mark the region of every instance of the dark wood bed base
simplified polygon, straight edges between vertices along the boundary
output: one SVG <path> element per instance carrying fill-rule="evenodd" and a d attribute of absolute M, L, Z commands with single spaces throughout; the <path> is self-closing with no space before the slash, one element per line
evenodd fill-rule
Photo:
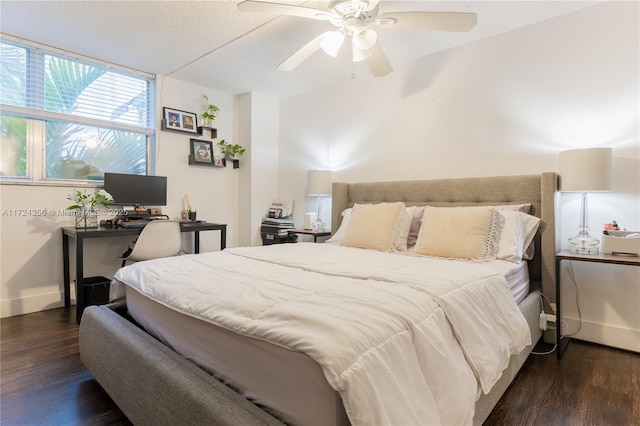
<path fill-rule="evenodd" d="M 114 311 L 115 305 L 87 307 L 80 326 L 80 352 L 83 363 L 129 419 L 136 425 L 172 425 L 176 424 L 207 425 L 278 425 L 282 423 L 244 398 L 192 363 L 184 359 L 122 316 Z M 554 206 L 558 179 L 556 173 L 544 173 L 540 175 L 353 184 L 333 183 L 333 232 L 340 224 L 342 211 L 356 202 L 404 201 L 408 205 L 475 205 L 532 203 L 532 214 L 541 218 L 542 222 L 536 240 L 536 257 L 529 263 L 533 288 L 541 288 L 550 300 L 555 301 L 555 261 L 556 243 Z M 511 382 L 531 351 L 533 344 L 520 354 L 512 357 L 510 364 L 490 393 L 477 400 L 474 424 L 482 424 Z M 540 308 L 538 295 L 531 294 L 519 305 L 530 326 L 534 344 L 540 336 L 536 320 Z"/>

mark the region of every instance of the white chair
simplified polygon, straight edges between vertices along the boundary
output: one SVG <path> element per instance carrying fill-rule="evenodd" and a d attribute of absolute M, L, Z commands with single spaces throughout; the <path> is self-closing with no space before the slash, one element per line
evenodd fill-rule
<path fill-rule="evenodd" d="M 181 250 L 181 232 L 179 222 L 172 220 L 155 220 L 149 222 L 142 230 L 130 254 L 123 258 L 122 265 L 123 267 L 127 261 L 140 261 L 173 256 L 178 254 Z"/>

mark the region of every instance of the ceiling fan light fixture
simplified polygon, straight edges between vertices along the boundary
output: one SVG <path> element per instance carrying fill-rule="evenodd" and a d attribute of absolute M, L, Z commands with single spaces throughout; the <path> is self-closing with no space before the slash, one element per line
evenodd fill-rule
<path fill-rule="evenodd" d="M 361 50 L 367 50 L 371 48 L 375 44 L 377 40 L 377 33 L 373 30 L 367 28 L 363 26 L 360 26 L 355 29 L 353 36 L 353 42 L 354 46 Z"/>
<path fill-rule="evenodd" d="M 363 61 L 371 57 L 373 53 L 369 52 L 371 51 L 358 49 L 356 46 L 351 46 L 353 47 L 352 52 L 352 61 L 354 62 L 358 62 Z"/>
<path fill-rule="evenodd" d="M 344 41 L 344 35 L 339 31 L 333 31 L 326 33 L 320 42 L 320 46 L 324 52 L 328 54 L 329 56 L 336 57 L 338 52 Z"/>

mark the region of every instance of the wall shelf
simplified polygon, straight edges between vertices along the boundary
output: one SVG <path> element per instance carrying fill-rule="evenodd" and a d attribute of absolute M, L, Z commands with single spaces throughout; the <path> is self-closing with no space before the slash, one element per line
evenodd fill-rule
<path fill-rule="evenodd" d="M 209 131 L 212 139 L 217 139 L 217 129 L 215 128 L 204 126 L 198 126 L 193 132 L 189 131 L 186 131 L 182 129 L 176 129 L 171 127 L 167 125 L 167 120 L 162 118 L 161 123 L 161 130 L 165 131 L 169 131 L 189 135 L 204 136 L 205 131 Z"/>
<path fill-rule="evenodd" d="M 185 135 L 192 135 L 199 136 L 203 135 L 203 129 L 207 129 L 211 130 L 211 134 L 216 136 L 213 136 L 214 139 L 217 136 L 217 129 L 210 128 L 206 127 L 198 127 L 193 131 L 185 130 L 181 128 L 176 129 L 167 125 L 167 120 L 162 118 L 161 123 L 161 130 L 184 134 Z"/>
<path fill-rule="evenodd" d="M 211 139 L 216 139 L 217 137 L 217 129 L 215 128 L 204 126 L 200 126 L 196 129 L 198 129 L 198 134 L 200 135 L 204 135 L 204 131 L 207 130 L 209 130 L 211 135 Z"/>
<path fill-rule="evenodd" d="M 222 159 L 222 163 L 220 164 L 216 164 L 213 162 L 207 162 L 197 161 L 195 160 L 195 156 L 193 154 L 189 154 L 188 157 L 188 164 L 191 165 L 201 166 L 208 167 L 212 167 L 221 168 L 226 167 L 226 159 Z"/>

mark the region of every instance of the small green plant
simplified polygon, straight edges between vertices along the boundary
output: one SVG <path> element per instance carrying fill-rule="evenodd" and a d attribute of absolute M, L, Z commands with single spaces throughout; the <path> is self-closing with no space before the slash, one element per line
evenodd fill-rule
<path fill-rule="evenodd" d="M 67 210 L 85 210 L 92 209 L 97 205 L 107 206 L 113 203 L 113 197 L 108 192 L 101 188 L 98 192 L 90 192 L 77 190 L 73 190 L 66 198 L 74 203 L 74 204 L 68 207 Z"/>
<path fill-rule="evenodd" d="M 222 153 L 223 154 L 231 158 L 237 158 L 243 155 L 246 149 L 240 145 L 227 143 L 224 139 L 218 142 L 217 145 L 219 146 Z"/>
<path fill-rule="evenodd" d="M 216 113 L 220 110 L 219 109 L 216 105 L 209 103 L 208 95 L 204 95 L 205 107 L 205 111 L 201 114 L 204 119 L 213 121 L 216 117 Z"/>

